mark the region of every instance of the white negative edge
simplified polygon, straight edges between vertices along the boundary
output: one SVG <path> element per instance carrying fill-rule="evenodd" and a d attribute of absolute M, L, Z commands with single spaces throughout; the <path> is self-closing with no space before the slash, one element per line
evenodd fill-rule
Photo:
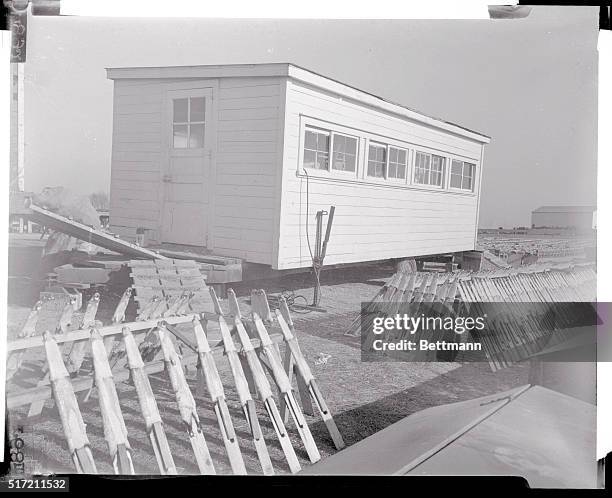
<path fill-rule="evenodd" d="M 1 31 L 0 46 L 0 147 L 1 154 L 0 159 L 0 169 L 2 176 L 0 182 L 4 189 L 0 198 L 0 331 L 0 440 L 4 443 L 6 407 L 5 399 L 6 387 L 6 369 L 7 319 L 8 278 L 8 237 L 9 203 L 8 191 L 10 174 L 9 170 L 10 162 L 10 113 L 11 91 L 10 57 L 11 39 L 10 31 Z M 4 445 L 3 443 L 0 453 L 0 462 L 4 462 Z"/>
<path fill-rule="evenodd" d="M 123 17 L 128 16 L 136 17 L 145 15 L 153 17 L 185 16 L 186 11 L 190 16 L 207 17 L 235 17 L 236 12 L 241 12 L 243 17 L 258 17 L 275 18 L 287 16 L 297 18 L 313 17 L 318 18 L 334 17 L 327 0 L 317 0 L 309 4 L 308 9 L 293 3 L 274 0 L 261 0 L 257 3 L 246 0 L 234 0 L 230 6 L 203 4 L 194 0 L 183 3 L 179 12 L 168 12 L 167 2 L 156 0 L 91 0 L 87 2 L 76 0 L 61 0 L 61 13 L 66 15 Z M 612 169 L 599 166 L 612 162 L 612 147 L 607 139 L 612 131 L 612 115 L 604 113 L 605 109 L 612 109 L 611 90 L 604 91 L 612 86 L 612 33 L 600 30 L 598 43 L 599 55 L 598 139 L 597 263 L 598 281 L 597 288 L 598 302 L 612 302 L 612 287 L 603 285 L 612 275 L 612 261 L 605 257 L 612 249 L 612 239 L 611 228 L 612 200 L 604 188 L 612 179 Z M 403 4 L 389 0 L 371 5 L 360 0 L 350 2 L 351 18 L 385 17 L 406 18 L 444 18 L 449 19 L 488 18 L 488 2 L 477 0 L 434 2 L 422 0 Z M 599 362 L 597 374 L 597 458 L 602 458 L 612 450 L 612 424 L 603 422 L 612 420 L 612 362 Z M 10 84 L 10 33 L 3 30 L 1 42 L 0 94 L 5 96 L 0 107 L 0 151 L 4 150 L 0 165 L 7 181 L 10 156 L 10 113 L 5 111 L 10 108 L 10 90 L 4 86 Z M 0 358 L 6 358 L 8 225 L 0 230 Z M 0 196 L 0 215 L 6 224 L 8 220 L 8 196 Z M 0 364 L 0 399 L 5 400 L 5 361 Z M 5 402 L 0 404 L 0 439 L 5 435 Z M 4 452 L 0 452 L 0 463 L 4 457 Z M 330 5 L 341 5 L 345 2 L 335 2 Z M 517 2 L 504 2 L 506 6 Z M 325 12 L 324 16 L 314 12 Z M 255 5 L 258 12 L 252 12 Z M 231 14 L 225 11 L 231 7 Z"/>
<path fill-rule="evenodd" d="M 306 3 L 281 0 L 235 0 L 228 2 L 201 2 L 201 0 L 186 0 L 176 3 L 147 0 L 109 0 L 103 1 L 61 0 L 60 11 L 62 15 L 123 17 L 194 17 L 217 18 L 285 18 L 298 19 L 302 18 L 319 19 L 333 18 L 340 19 L 489 19 L 488 10 L 488 2 L 481 0 L 463 0 L 459 3 L 455 0 L 414 0 L 410 2 L 399 2 L 395 0 L 379 0 L 375 2 L 360 0 L 311 0 Z M 503 5 L 515 5 L 516 1 L 503 1 Z"/>
<path fill-rule="evenodd" d="M 610 256 L 612 252 L 612 197 L 609 190 L 612 185 L 612 145 L 610 139 L 612 135 L 612 32 L 601 30 L 599 34 L 598 42 L 599 60 L 598 131 L 597 208 L 596 220 L 597 226 L 597 301 L 607 303 L 612 302 L 612 260 Z M 612 450 L 612 361 L 600 361 L 597 365 L 597 458 L 601 459 Z M 610 333 L 609 326 L 604 325 L 604 333 Z"/>

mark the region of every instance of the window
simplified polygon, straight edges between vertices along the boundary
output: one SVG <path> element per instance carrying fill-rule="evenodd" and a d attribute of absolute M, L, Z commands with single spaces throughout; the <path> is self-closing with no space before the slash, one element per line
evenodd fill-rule
<path fill-rule="evenodd" d="M 388 178 L 405 179 L 406 175 L 407 151 L 404 149 L 400 149 L 395 147 L 389 146 L 388 153 L 389 153 Z"/>
<path fill-rule="evenodd" d="M 192 97 L 186 98 L 173 99 L 173 148 L 204 148 L 205 119 L 205 97 Z"/>
<path fill-rule="evenodd" d="M 474 186 L 475 164 L 473 164 L 457 160 L 453 160 L 451 166 L 451 171 L 450 184 L 451 188 L 454 188 L 472 191 Z"/>
<path fill-rule="evenodd" d="M 331 163 L 331 170 L 342 171 L 355 173 L 357 166 L 357 158 L 358 140 L 357 138 L 325 130 L 307 127 L 305 130 L 304 145 L 303 166 L 307 168 L 325 170 L 330 170 L 330 149 L 333 151 Z"/>
<path fill-rule="evenodd" d="M 443 186 L 444 182 L 444 174 L 445 158 L 436 155 L 432 155 L 431 166 L 431 170 L 430 185 Z"/>
<path fill-rule="evenodd" d="M 385 178 L 386 174 L 386 163 L 387 149 L 385 145 L 370 143 L 369 149 L 368 160 L 367 174 L 372 177 Z"/>
<path fill-rule="evenodd" d="M 440 156 L 419 152 L 416 153 L 415 165 L 414 182 L 418 184 L 438 186 L 438 187 L 442 187 L 444 183 L 445 171 L 445 158 Z"/>
<path fill-rule="evenodd" d="M 304 150 L 303 165 L 306 168 L 329 170 L 329 166 L 330 132 L 309 128 L 305 130 Z"/>
<path fill-rule="evenodd" d="M 357 144 L 357 139 L 352 137 L 333 133 L 333 150 L 332 169 L 344 171 L 355 172 L 356 170 Z"/>

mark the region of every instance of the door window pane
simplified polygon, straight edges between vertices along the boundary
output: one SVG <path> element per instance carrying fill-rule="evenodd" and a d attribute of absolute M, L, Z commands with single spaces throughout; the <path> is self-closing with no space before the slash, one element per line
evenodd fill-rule
<path fill-rule="evenodd" d="M 188 121 L 188 98 L 182 98 L 180 99 L 173 99 L 173 123 L 184 123 Z"/>
<path fill-rule="evenodd" d="M 205 97 L 191 97 L 190 100 L 190 115 L 189 122 L 205 122 Z"/>
<path fill-rule="evenodd" d="M 205 124 L 191 124 L 190 127 L 189 144 L 189 148 L 204 148 L 204 136 Z"/>
<path fill-rule="evenodd" d="M 173 148 L 187 148 L 187 144 L 188 126 L 186 125 L 173 125 Z"/>

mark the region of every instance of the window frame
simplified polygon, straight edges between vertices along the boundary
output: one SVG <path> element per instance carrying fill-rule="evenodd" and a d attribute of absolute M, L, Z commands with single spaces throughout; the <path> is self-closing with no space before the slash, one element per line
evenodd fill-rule
<path fill-rule="evenodd" d="M 403 140 L 379 134 L 363 129 L 355 127 L 350 127 L 333 122 L 324 120 L 308 114 L 299 113 L 299 126 L 298 145 L 295 174 L 301 178 L 306 178 L 305 169 L 308 176 L 332 180 L 351 182 L 360 185 L 376 185 L 384 187 L 409 189 L 417 191 L 425 191 L 444 192 L 455 195 L 477 195 L 478 168 L 479 162 L 476 158 L 457 155 L 444 150 L 440 150 L 416 143 L 407 139 Z M 330 161 L 327 170 L 304 168 L 304 152 L 305 130 L 309 128 L 330 133 L 330 160 L 333 161 L 333 138 L 334 134 L 351 137 L 357 141 L 356 172 L 350 172 L 333 169 Z M 443 176 L 441 185 L 434 185 L 415 182 L 417 153 L 441 157 L 444 162 Z M 450 168 L 454 158 L 474 165 L 473 190 L 450 188 Z M 386 147 L 385 172 L 385 177 L 377 177 L 369 176 L 367 171 L 370 143 Z M 396 178 L 389 176 L 389 167 L 391 156 L 391 148 L 400 149 L 406 151 L 406 178 Z"/>
<path fill-rule="evenodd" d="M 406 147 L 402 147 L 392 144 L 387 144 L 387 180 L 395 183 L 404 184 L 409 184 L 410 167 L 411 150 Z M 390 154 L 391 148 L 396 149 L 398 152 L 401 151 L 405 152 L 404 173 L 404 177 L 393 177 L 389 176 L 389 168 L 391 161 Z M 395 162 L 395 164 L 399 165 L 399 162 Z"/>
<path fill-rule="evenodd" d="M 299 156 L 298 165 L 298 174 L 303 174 L 304 169 L 311 176 L 319 176 L 333 178 L 338 178 L 357 179 L 360 165 L 361 137 L 353 132 L 343 127 L 320 123 L 309 120 L 301 124 L 300 140 L 298 152 Z M 329 134 L 328 169 L 309 168 L 304 165 L 304 153 L 306 149 L 306 131 L 312 130 Z M 333 167 L 334 136 L 338 135 L 356 140 L 355 155 L 355 170 L 351 171 L 335 169 Z"/>
<path fill-rule="evenodd" d="M 359 165 L 358 158 L 359 160 L 359 155 L 360 137 L 341 132 L 331 130 L 330 145 L 330 158 L 329 169 L 330 173 L 336 173 L 344 175 L 356 176 L 358 172 Z M 333 167 L 334 159 L 334 151 L 335 137 L 340 136 L 347 138 L 354 139 L 355 141 L 355 158 L 354 169 L 353 171 L 336 169 Z"/>
<path fill-rule="evenodd" d="M 437 190 L 447 190 L 447 183 L 449 176 L 447 168 L 449 157 L 440 153 L 436 153 L 424 150 L 420 148 L 415 148 L 413 156 L 413 166 L 412 171 L 411 184 L 416 187 Z M 441 172 L 442 176 L 440 184 L 424 183 L 418 182 L 416 178 L 418 166 L 417 167 L 417 162 L 419 154 L 429 157 L 429 173 L 428 178 L 431 179 L 433 160 L 434 156 L 442 159 L 442 170 Z"/>
<path fill-rule="evenodd" d="M 170 125 L 171 129 L 171 134 L 170 141 L 172 149 L 177 151 L 188 150 L 201 150 L 205 148 L 206 142 L 206 128 L 211 125 L 206 122 L 206 113 L 208 105 L 206 95 L 188 95 L 186 96 L 178 96 L 170 98 L 171 108 L 172 112 Z M 203 99 L 204 105 L 204 121 L 191 121 L 191 99 Z M 174 103 L 179 100 L 187 100 L 187 121 L 174 121 Z M 203 125 L 202 147 L 190 147 L 191 129 L 192 125 Z M 175 126 L 186 126 L 187 130 L 186 141 L 186 147 L 175 147 L 174 140 L 174 130 Z"/>
<path fill-rule="evenodd" d="M 467 193 L 475 193 L 477 164 L 476 161 L 472 162 L 471 161 L 467 161 L 461 158 L 457 158 L 453 157 L 450 162 L 451 164 L 451 169 L 448 176 L 448 191 Z M 470 165 L 472 168 L 472 183 L 471 188 L 456 187 L 452 186 L 452 162 L 460 162 L 462 166 L 461 177 L 461 185 L 463 185 L 463 180 L 465 177 L 464 171 L 466 165 Z"/>
<path fill-rule="evenodd" d="M 307 126 L 304 130 L 303 139 L 303 143 L 301 149 L 301 157 L 303 168 L 308 169 L 315 171 L 322 172 L 320 171 L 330 172 L 331 168 L 332 135 L 331 131 L 329 130 L 311 126 Z M 327 164 L 327 168 L 311 168 L 304 166 L 304 157 L 306 150 L 312 151 L 313 149 L 306 148 L 306 131 L 311 131 L 320 134 L 326 134 L 328 137 Z M 317 164 L 318 154 L 320 152 L 319 149 L 314 150 L 316 155 L 315 158 L 315 164 Z"/>
<path fill-rule="evenodd" d="M 368 140 L 367 145 L 367 151 L 365 160 L 364 165 L 364 174 L 365 178 L 377 180 L 387 180 L 388 168 L 388 144 L 383 143 L 373 140 Z M 370 175 L 369 171 L 370 155 L 370 149 L 373 147 L 384 150 L 384 160 L 382 164 L 383 168 L 383 175 L 381 176 Z"/>

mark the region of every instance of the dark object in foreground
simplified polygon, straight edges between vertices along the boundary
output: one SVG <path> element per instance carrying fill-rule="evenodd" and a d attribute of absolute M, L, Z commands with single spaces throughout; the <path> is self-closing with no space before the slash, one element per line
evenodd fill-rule
<path fill-rule="evenodd" d="M 430 408 L 411 415 L 350 447 L 303 471 L 303 474 L 338 475 L 516 475 L 524 477 L 532 487 L 545 487 L 594 488 L 597 482 L 597 472 L 595 446 L 596 406 L 542 387 L 527 385 L 504 392 L 467 401 Z"/>

